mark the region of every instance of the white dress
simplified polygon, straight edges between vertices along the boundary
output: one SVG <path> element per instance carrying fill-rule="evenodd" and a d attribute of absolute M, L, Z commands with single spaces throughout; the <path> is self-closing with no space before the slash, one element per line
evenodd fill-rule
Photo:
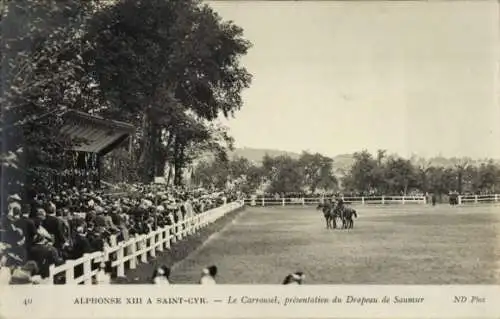
<path fill-rule="evenodd" d="M 111 284 L 111 278 L 109 274 L 108 274 L 103 270 L 99 270 L 99 271 L 96 275 L 96 281 L 95 281 L 97 285 L 107 285 Z"/>
<path fill-rule="evenodd" d="M 216 282 L 213 277 L 209 276 L 202 276 L 200 280 L 200 284 L 203 285 L 215 285 L 216 283 Z"/>
<path fill-rule="evenodd" d="M 167 278 L 163 276 L 158 276 L 153 279 L 153 283 L 156 285 L 170 285 L 170 284 Z"/>

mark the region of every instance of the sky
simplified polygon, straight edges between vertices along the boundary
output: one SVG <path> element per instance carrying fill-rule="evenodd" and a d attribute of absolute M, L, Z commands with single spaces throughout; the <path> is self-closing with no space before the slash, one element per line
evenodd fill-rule
<path fill-rule="evenodd" d="M 499 7 L 497 1 L 405 2 L 337 2 L 325 1 L 311 2 L 213 1 L 208 3 L 226 20 L 231 20 L 243 28 L 245 37 L 254 44 L 241 62 L 253 76 L 252 86 L 243 93 L 244 105 L 233 119 L 223 121 L 236 141 L 236 146 L 275 149 L 300 152 L 306 150 L 332 156 L 368 149 L 371 153 L 381 148 L 406 157 L 413 154 L 425 157 L 442 156 L 469 156 L 475 158 L 500 157 L 499 59 L 500 55 L 499 20 Z"/>

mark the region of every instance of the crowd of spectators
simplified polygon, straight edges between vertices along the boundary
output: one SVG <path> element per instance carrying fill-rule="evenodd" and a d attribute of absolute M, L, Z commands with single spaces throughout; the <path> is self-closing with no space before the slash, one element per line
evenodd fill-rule
<path fill-rule="evenodd" d="M 3 284 L 9 277 L 11 282 L 18 281 L 28 281 L 34 278 L 38 281 L 48 277 L 50 265 L 59 265 L 70 259 L 77 259 L 85 254 L 103 250 L 107 246 L 123 241 L 136 234 L 146 234 L 161 227 L 174 224 L 184 219 L 237 199 L 236 193 L 207 191 L 203 189 L 191 190 L 172 188 L 156 184 L 148 185 L 134 184 L 124 193 L 115 193 L 103 190 L 97 190 L 70 188 L 59 193 L 45 193 L 23 200 L 19 195 L 14 194 L 8 197 L 7 213 L 2 215 L 0 247 L 1 251 L 0 276 Z"/>

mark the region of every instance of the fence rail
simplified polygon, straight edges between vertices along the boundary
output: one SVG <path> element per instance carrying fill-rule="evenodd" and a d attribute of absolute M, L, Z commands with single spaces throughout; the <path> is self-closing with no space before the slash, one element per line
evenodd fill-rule
<path fill-rule="evenodd" d="M 401 204 L 427 204 L 427 198 L 424 196 L 356 196 L 352 197 L 346 196 L 341 198 L 343 198 L 344 202 L 351 204 L 372 205 Z M 248 198 L 244 200 L 246 205 L 255 206 L 304 206 L 317 205 L 322 199 L 322 197 L 290 198 L 278 198 L 266 197 L 264 198 Z M 490 195 L 462 195 L 458 196 L 458 205 L 464 204 L 493 203 L 500 202 L 500 194 L 492 194 Z"/>
<path fill-rule="evenodd" d="M 426 200 L 425 196 L 380 196 L 358 197 L 348 197 L 343 197 L 344 202 L 354 204 L 354 203 L 366 205 L 373 204 L 425 204 Z M 245 199 L 245 204 L 252 206 L 296 206 L 317 205 L 322 199 L 322 197 L 310 197 L 308 198 L 265 198 Z"/>
<path fill-rule="evenodd" d="M 80 258 L 75 260 L 68 260 L 65 264 L 57 266 L 53 265 L 50 266 L 49 277 L 48 282 L 53 283 L 55 277 L 64 274 L 66 284 L 92 284 L 92 280 L 99 270 L 98 265 L 102 262 L 110 262 L 112 268 L 116 270 L 117 277 L 124 277 L 126 268 L 131 269 L 135 269 L 139 263 L 148 263 L 148 256 L 154 258 L 157 252 L 162 252 L 170 249 L 171 245 L 203 228 L 229 213 L 244 206 L 243 201 L 236 201 L 224 205 L 186 219 L 176 224 L 153 231 L 148 234 L 137 235 L 124 242 L 116 243 L 116 237 L 111 238 L 111 246 L 106 246 L 104 250 L 84 255 Z"/>

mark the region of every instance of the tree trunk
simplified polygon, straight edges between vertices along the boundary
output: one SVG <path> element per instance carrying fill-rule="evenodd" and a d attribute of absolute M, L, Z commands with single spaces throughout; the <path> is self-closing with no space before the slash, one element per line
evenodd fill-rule
<path fill-rule="evenodd" d="M 458 184 L 457 186 L 459 195 L 460 194 L 462 194 L 462 185 L 463 175 L 462 171 L 459 171 L 458 174 Z"/>
<path fill-rule="evenodd" d="M 174 185 L 179 186 L 181 186 L 183 181 L 182 182 L 183 166 L 183 157 L 182 150 L 179 150 L 178 156 L 175 161 L 174 163 L 175 169 L 174 181 Z"/>

